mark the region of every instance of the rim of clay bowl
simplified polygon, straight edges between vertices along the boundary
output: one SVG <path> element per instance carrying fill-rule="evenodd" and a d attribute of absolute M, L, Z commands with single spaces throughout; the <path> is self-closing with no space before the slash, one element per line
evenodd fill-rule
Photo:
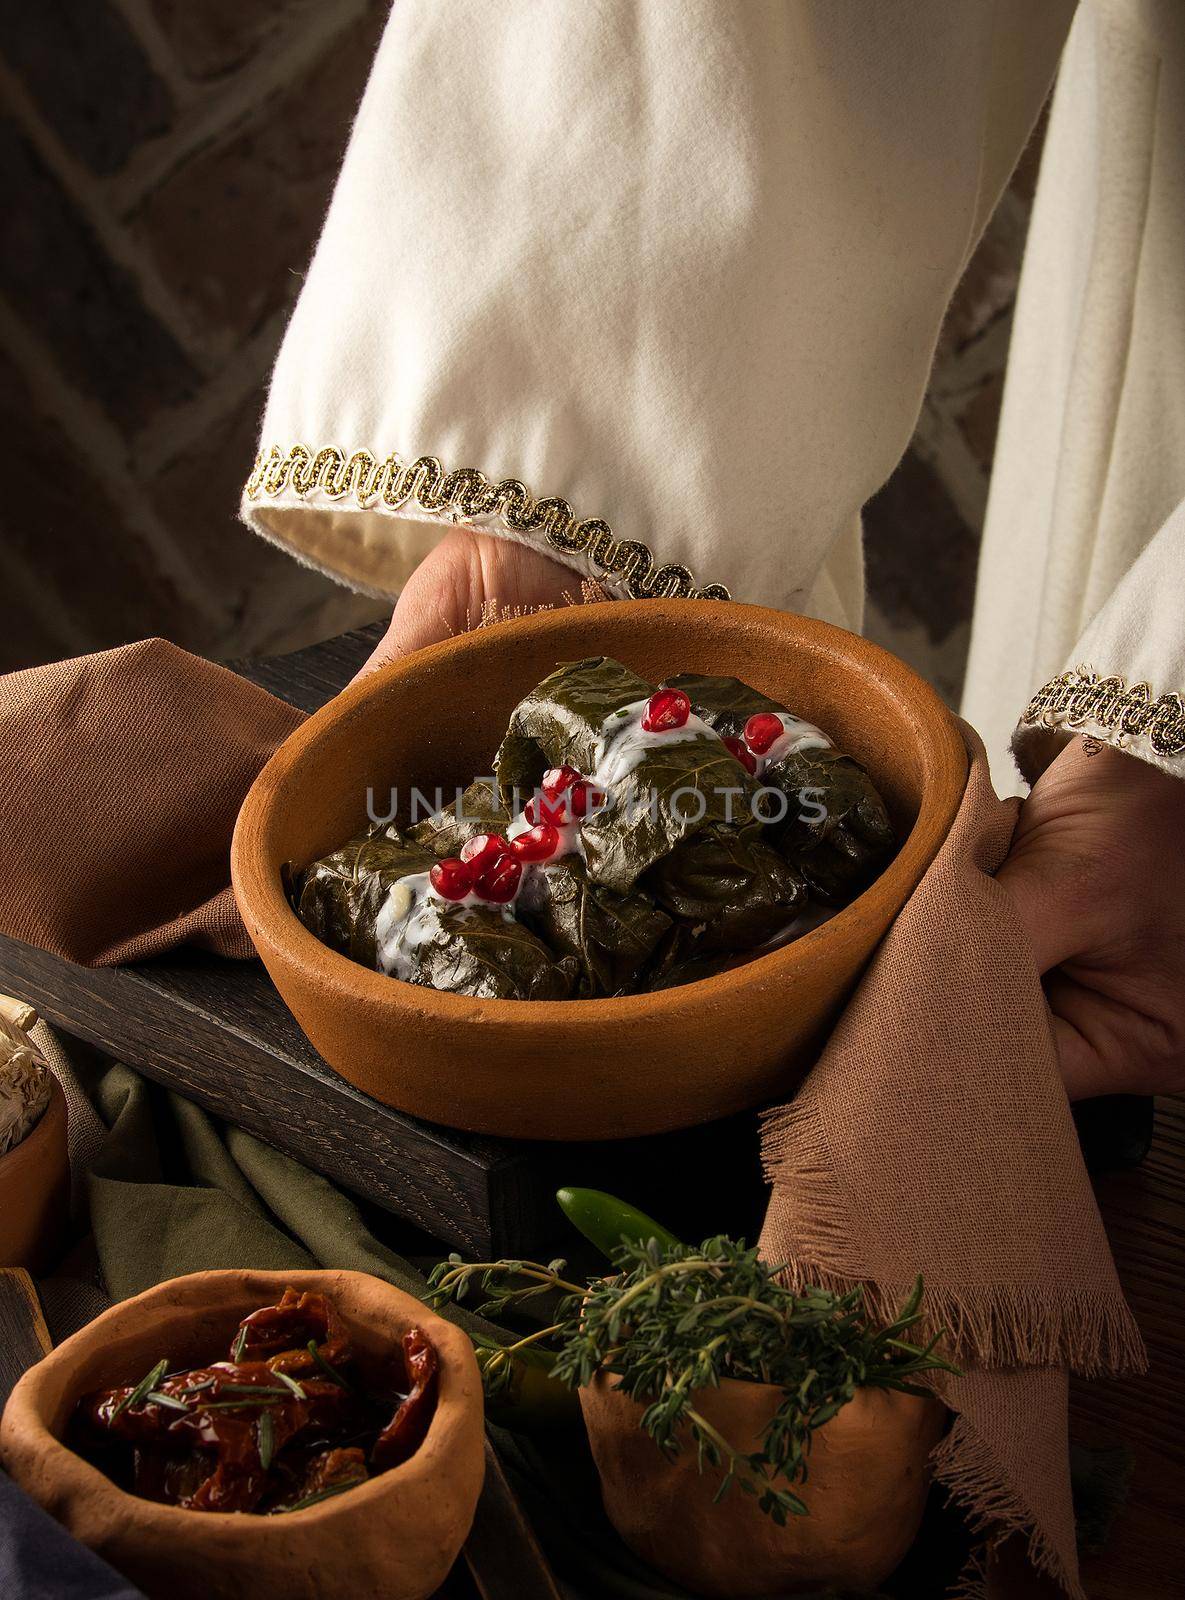
<path fill-rule="evenodd" d="M 365 717 L 371 703 L 398 677 L 428 671 L 514 630 L 563 636 L 597 626 L 599 605 L 557 608 L 459 635 L 412 653 L 355 680 L 286 738 L 259 773 L 240 809 L 232 840 L 231 873 L 235 897 L 252 942 L 315 973 L 318 985 L 383 1007 L 397 998 L 399 1006 L 459 1024 L 472 1020 L 478 1006 L 484 1027 L 521 1026 L 527 1017 L 572 1028 L 661 1018 L 731 990 L 737 982 L 760 982 L 800 972 L 868 909 L 907 898 L 946 837 L 963 795 L 968 768 L 967 752 L 953 715 L 931 687 L 899 657 L 868 640 L 821 620 L 736 602 L 678 599 L 609 602 L 606 611 L 624 610 L 666 621 L 692 616 L 704 620 L 741 612 L 750 626 L 799 635 L 790 648 L 809 645 L 816 655 L 851 658 L 853 641 L 864 659 L 864 673 L 885 685 L 899 702 L 910 705 L 930 770 L 916 820 L 885 870 L 855 899 L 825 923 L 774 951 L 752 958 L 727 971 L 667 989 L 614 997 L 538 1000 L 477 998 L 401 982 L 360 964 L 322 942 L 299 920 L 286 895 L 278 872 L 269 867 L 265 842 L 288 785 L 298 780 L 306 752 L 342 722 Z"/>
<path fill-rule="evenodd" d="M 11 1431 L 19 1428 L 22 1439 L 44 1461 L 54 1461 L 58 1484 L 67 1479 L 114 1504 L 128 1503 L 140 1518 L 152 1518 L 163 1528 L 205 1530 L 213 1542 L 228 1534 L 237 1539 L 246 1524 L 263 1540 L 283 1539 L 294 1517 L 303 1528 L 371 1505 L 397 1488 L 410 1489 L 414 1482 L 438 1470 L 448 1472 L 448 1456 L 468 1414 L 462 1394 L 456 1393 L 442 1406 L 440 1393 L 425 1437 L 411 1457 L 347 1491 L 301 1510 L 275 1515 L 199 1511 L 155 1502 L 127 1491 L 63 1441 L 42 1415 L 38 1391 L 57 1368 L 69 1369 L 72 1356 L 103 1341 L 105 1331 L 126 1318 L 132 1307 L 151 1312 L 157 1302 L 182 1311 L 175 1298 L 178 1289 L 202 1281 L 258 1283 L 265 1295 L 288 1286 L 310 1289 L 341 1279 L 379 1283 L 397 1304 L 406 1301 L 416 1324 L 424 1326 L 454 1384 L 458 1383 L 464 1364 L 453 1347 L 459 1338 L 471 1352 L 467 1335 L 409 1294 L 371 1274 L 341 1269 L 299 1269 L 288 1272 L 246 1268 L 199 1271 L 166 1280 L 107 1309 L 32 1366 L 16 1384 L 0 1419 L 0 1457 L 12 1456 Z M 69 1413 L 86 1389 L 68 1382 Z M 476 1409 L 482 1410 L 480 1378 L 475 1383 Z M 348 1327 L 361 1320 L 353 1313 L 342 1313 Z M 432 1329 L 448 1330 L 443 1341 Z"/>

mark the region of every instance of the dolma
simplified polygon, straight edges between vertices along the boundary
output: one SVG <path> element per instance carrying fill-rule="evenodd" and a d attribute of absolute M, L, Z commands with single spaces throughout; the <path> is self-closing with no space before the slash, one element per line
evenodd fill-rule
<path fill-rule="evenodd" d="M 886 864 L 894 845 L 894 833 L 883 801 L 862 764 L 834 747 L 826 735 L 801 722 L 801 736 L 781 758 L 771 760 L 760 773 L 760 784 L 786 795 L 785 814 L 767 829 L 770 841 L 802 872 L 814 896 L 828 905 L 843 905 L 856 896 Z M 750 718 L 762 713 L 794 718 L 787 707 L 732 677 L 683 674 L 669 681 L 687 694 L 699 717 L 725 737 L 740 742 Z"/>
<path fill-rule="evenodd" d="M 377 825 L 296 876 L 291 893 L 300 916 L 327 944 L 401 981 L 481 998 L 552 999 L 629 994 L 694 981 L 798 936 L 854 897 L 890 855 L 894 837 L 883 804 L 864 768 L 777 702 L 733 678 L 686 674 L 657 687 L 611 658 L 595 657 L 561 665 L 516 706 L 489 778 L 475 778 L 457 802 L 407 831 Z"/>
<path fill-rule="evenodd" d="M 498 789 L 504 806 L 537 789 L 547 769 L 567 765 L 582 772 L 603 801 L 584 821 L 580 840 L 590 879 L 620 892 L 628 891 L 646 869 L 707 825 L 752 817 L 756 788 L 711 728 L 694 715 L 680 727 L 657 733 L 645 733 L 640 724 L 655 687 L 611 658 L 597 657 L 562 665 L 516 707 L 495 761 Z"/>
<path fill-rule="evenodd" d="M 571 994 L 578 970 L 572 958 L 558 960 L 531 930 L 500 907 L 449 904 L 425 892 L 427 875 L 438 859 L 434 852 L 405 838 L 393 825 L 363 833 L 308 868 L 296 883 L 295 909 L 306 926 L 325 943 L 374 970 L 386 971 L 413 983 L 482 998 L 561 999 Z M 414 914 L 414 936 L 401 940 L 399 922 Z"/>
<path fill-rule="evenodd" d="M 577 962 L 576 994 L 590 998 L 625 993 L 638 987 L 638 980 L 672 926 L 672 918 L 656 904 L 652 895 L 637 887 L 623 895 L 591 880 L 580 856 L 570 855 L 549 863 L 527 880 L 520 898 L 519 912 L 551 949 Z"/>
<path fill-rule="evenodd" d="M 699 833 L 652 866 L 642 881 L 662 908 L 694 930 L 694 952 L 685 940 L 682 955 L 706 956 L 754 949 L 779 937 L 805 909 L 809 898 L 806 880 L 794 864 L 761 838 L 761 830 L 716 825 Z"/>
<path fill-rule="evenodd" d="M 444 808 L 418 823 L 409 832 L 410 839 L 441 857 L 458 855 L 467 841 L 482 833 L 504 835 L 512 819 L 510 813 L 502 803 L 493 783 L 487 778 L 478 778 L 465 789 L 456 804 Z"/>
<path fill-rule="evenodd" d="M 555 957 L 545 944 L 521 921 L 501 908 L 452 904 L 424 894 L 412 914 L 416 920 L 412 938 L 404 943 L 400 959 L 379 968 L 408 982 L 474 998 L 526 1000 L 559 1000 L 571 997 L 577 977 L 577 964 L 572 956 Z"/>
<path fill-rule="evenodd" d="M 326 944 L 366 966 L 376 968 L 375 926 L 380 912 L 392 888 L 403 878 L 429 871 L 437 858 L 430 849 L 407 840 L 394 825 L 387 825 L 357 835 L 337 850 L 311 864 L 296 880 L 293 897 L 295 909 L 303 924 Z"/>

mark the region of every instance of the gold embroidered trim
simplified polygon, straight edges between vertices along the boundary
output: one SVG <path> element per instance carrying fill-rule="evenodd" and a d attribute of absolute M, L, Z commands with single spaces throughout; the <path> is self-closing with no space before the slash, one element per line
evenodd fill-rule
<path fill-rule="evenodd" d="M 608 523 L 598 519 L 577 520 L 570 503 L 560 497 L 536 500 L 521 480 L 507 479 L 494 483 L 477 469 L 463 468 L 446 473 L 438 458 L 424 455 L 407 464 L 394 452 L 380 460 L 366 449 L 348 453 L 334 445 L 314 451 L 297 443 L 286 451 L 275 445 L 259 453 L 245 491 L 249 499 L 278 497 L 289 487 L 302 500 L 317 491 L 330 500 L 340 500 L 352 492 L 359 507 L 365 509 L 379 501 L 392 511 L 413 501 L 423 510 L 435 514 L 455 511 L 468 518 L 497 514 L 509 529 L 523 534 L 541 528 L 553 549 L 587 556 L 606 578 L 616 579 L 633 598 L 680 597 L 730 600 L 729 590 L 718 584 L 697 588 L 691 570 L 676 564 L 657 566 L 650 547 L 638 541 L 616 539 Z"/>
<path fill-rule="evenodd" d="M 1020 721 L 1025 724 L 1079 729 L 1086 725 L 1103 729 L 1121 743 L 1130 738 L 1146 737 L 1157 756 L 1172 758 L 1185 754 L 1185 700 L 1180 693 L 1166 693 L 1153 701 L 1150 685 L 1144 681 L 1128 688 L 1120 676 L 1102 677 L 1084 665 L 1053 678 L 1032 698 Z"/>

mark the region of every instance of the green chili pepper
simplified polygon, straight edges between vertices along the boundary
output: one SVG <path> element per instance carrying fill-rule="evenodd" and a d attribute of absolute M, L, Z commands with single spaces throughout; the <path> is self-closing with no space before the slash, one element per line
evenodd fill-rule
<path fill-rule="evenodd" d="M 681 1243 L 670 1231 L 644 1213 L 613 1196 L 595 1189 L 563 1187 L 556 1192 L 556 1199 L 561 1209 L 572 1224 L 610 1260 L 623 1240 L 645 1243 L 651 1239 L 656 1240 L 661 1249 Z"/>

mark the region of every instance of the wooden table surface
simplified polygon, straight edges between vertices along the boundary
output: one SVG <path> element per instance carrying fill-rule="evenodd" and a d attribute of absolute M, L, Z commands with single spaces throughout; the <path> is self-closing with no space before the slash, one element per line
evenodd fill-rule
<path fill-rule="evenodd" d="M 1151 1367 L 1146 1375 L 1118 1380 L 1074 1381 L 1071 1393 L 1071 1436 L 1081 1444 L 1128 1446 L 1134 1458 L 1129 1498 L 1103 1554 L 1083 1560 L 1083 1578 L 1091 1600 L 1178 1600 L 1185 1595 L 1185 1098 L 1158 1100 L 1152 1149 L 1144 1164 L 1132 1171 L 1108 1173 L 1096 1181 L 1096 1192 L 1123 1284 L 1148 1346 Z"/>
<path fill-rule="evenodd" d="M 303 1038 L 258 965 L 191 957 L 110 971 L 88 971 L 0 938 L 0 991 L 19 994 L 69 1031 L 122 1054 L 142 1071 L 287 1149 L 333 1178 L 459 1248 L 513 1254 L 533 1250 L 548 1233 L 549 1193 L 559 1180 L 614 1188 L 614 1174 L 629 1171 L 631 1197 L 646 1206 L 652 1187 L 691 1224 L 751 1233 L 760 1216 L 761 1191 L 752 1118 L 633 1145 L 557 1147 L 476 1138 L 429 1126 L 366 1099 L 332 1072 Z M 1135 1457 L 1129 1499 L 1103 1554 L 1084 1560 L 1084 1580 L 1092 1600 L 1185 1600 L 1185 1099 L 1159 1101 L 1151 1154 L 1139 1168 L 1103 1175 L 1095 1188 L 1126 1292 L 1148 1343 L 1151 1367 L 1147 1376 L 1072 1385 L 1070 1434 L 1082 1444 L 1126 1446 Z M 347 681 L 371 645 L 364 632 L 276 661 L 243 665 L 243 673 L 304 710 L 313 710 Z M 269 1112 L 277 1084 L 285 1088 L 288 1128 L 278 1135 Z"/>

